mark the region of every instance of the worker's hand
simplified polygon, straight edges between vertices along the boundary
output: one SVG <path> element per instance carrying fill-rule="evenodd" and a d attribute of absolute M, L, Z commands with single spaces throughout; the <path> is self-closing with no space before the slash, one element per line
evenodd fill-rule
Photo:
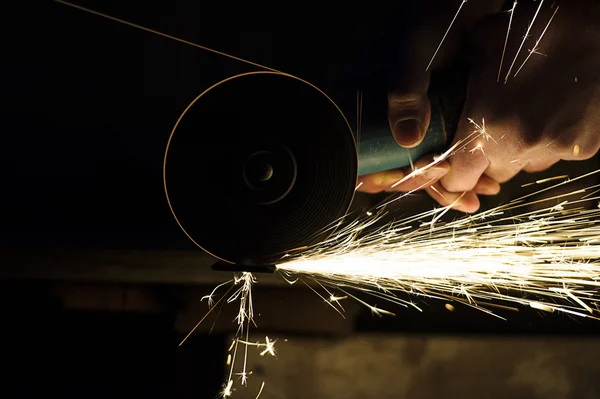
<path fill-rule="evenodd" d="M 431 70 L 445 66 L 452 60 L 460 49 L 461 40 L 474 24 L 484 16 L 498 11 L 505 0 L 491 0 L 483 2 L 450 1 L 428 0 L 420 0 L 399 11 L 406 19 L 416 19 L 418 23 L 407 21 L 388 34 L 401 36 L 394 42 L 399 48 L 393 48 L 394 57 L 391 62 L 394 66 L 388 82 L 388 119 L 393 136 L 402 147 L 411 148 L 421 143 L 430 122 L 431 110 L 427 94 Z M 447 31 L 452 21 L 451 29 Z"/>
<path fill-rule="evenodd" d="M 474 212 L 479 206 L 477 195 L 496 195 L 500 189 L 499 183 L 483 175 L 474 187 L 465 194 L 448 192 L 439 182 L 450 170 L 450 165 L 448 161 L 444 161 L 426 169 L 421 173 L 402 181 L 412 170 L 407 168 L 388 171 L 359 177 L 359 186 L 357 190 L 368 193 L 376 193 L 384 191 L 391 192 L 401 191 L 406 192 L 424 189 L 433 198 L 443 206 L 453 205 L 455 209 L 465 212 Z M 426 156 L 415 162 L 415 169 L 421 169 L 433 162 L 433 156 Z"/>
<path fill-rule="evenodd" d="M 519 3 L 513 17 L 513 25 L 499 81 L 498 73 L 509 15 L 499 15 L 488 18 L 475 28 L 472 61 L 473 68 L 468 87 L 468 93 L 463 115 L 454 142 L 467 139 L 476 129 L 466 118 L 470 118 L 481 125 L 484 118 L 487 135 L 479 137 L 449 159 L 452 170 L 441 179 L 441 185 L 449 192 L 472 191 L 483 175 L 501 183 L 508 181 L 521 171 L 534 172 L 545 170 L 560 160 L 582 160 L 594 156 L 600 147 L 600 10 L 596 1 L 580 0 L 561 2 L 558 11 L 549 4 L 541 9 L 529 34 L 530 38 L 523 46 L 521 56 L 517 59 L 505 84 L 506 77 L 522 39 L 521 31 L 525 33 L 540 3 Z M 536 42 L 556 10 L 555 16 L 537 47 Z M 522 64 L 532 48 L 534 52 L 521 69 Z"/>
<path fill-rule="evenodd" d="M 460 1 L 442 2 L 434 0 L 423 0 L 411 4 L 410 10 L 401 13 L 406 17 L 419 20 L 410 31 L 396 32 L 400 38 L 411 38 L 408 42 L 398 41 L 399 48 L 393 50 L 398 60 L 390 82 L 390 89 L 388 93 L 388 119 L 391 131 L 398 144 L 406 148 L 411 148 L 421 144 L 430 121 L 431 110 L 427 92 L 429 85 L 430 71 L 446 64 L 452 59 L 458 48 L 459 38 L 481 17 L 498 10 L 502 1 L 497 0 L 464 4 L 449 34 L 432 62 L 432 56 L 456 12 Z M 451 170 L 448 162 L 443 162 L 428 171 L 423 175 L 392 187 L 390 187 L 412 171 L 406 169 L 383 172 L 360 177 L 359 191 L 371 193 L 386 191 L 409 191 L 424 189 L 428 192 L 442 205 L 454 204 L 461 195 L 447 192 L 437 181 Z M 485 178 L 472 188 L 472 192 L 465 194 L 455 207 L 465 212 L 473 212 L 479 208 L 478 195 L 493 195 L 499 192 L 500 186 L 490 179 Z M 432 160 L 431 156 L 414 163 L 417 168 L 425 166 Z"/>
<path fill-rule="evenodd" d="M 472 35 L 471 60 L 473 67 L 469 82 L 467 100 L 454 142 L 470 142 L 449 158 L 450 169 L 433 188 L 425 188 L 433 197 L 445 206 L 466 192 L 455 208 L 467 212 L 474 212 L 480 206 L 476 194 L 494 194 L 500 190 L 497 182 L 505 182 L 522 170 L 533 172 L 544 170 L 560 160 L 581 160 L 593 156 L 599 149 L 600 103 L 600 8 L 594 0 L 572 0 L 563 3 L 535 51 L 543 54 L 534 53 L 519 72 L 521 65 L 535 44 L 555 10 L 550 3 L 541 9 L 517 60 L 505 85 L 504 80 L 512 64 L 525 32 L 540 2 L 520 2 L 514 14 L 511 31 L 499 83 L 498 74 L 510 13 L 496 14 L 483 19 L 475 28 Z M 398 94 L 390 94 L 390 124 L 395 138 L 403 146 L 414 146 L 419 143 L 428 123 L 429 105 L 422 86 L 416 90 L 407 87 Z M 420 121 L 419 134 L 410 133 L 402 117 L 395 118 L 399 123 L 393 125 L 394 115 L 412 115 Z M 481 125 L 484 118 L 486 134 L 472 135 L 476 128 L 467 118 Z M 369 176 L 363 179 L 379 180 Z"/>

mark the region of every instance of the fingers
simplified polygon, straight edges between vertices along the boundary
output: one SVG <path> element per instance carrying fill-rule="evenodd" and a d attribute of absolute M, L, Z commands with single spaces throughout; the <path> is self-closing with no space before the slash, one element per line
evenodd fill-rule
<path fill-rule="evenodd" d="M 477 182 L 472 191 L 455 193 L 447 191 L 440 182 L 426 188 L 427 193 L 442 206 L 451 206 L 455 209 L 467 213 L 474 213 L 480 208 L 480 202 L 477 195 L 495 195 L 499 193 L 501 188 L 499 183 L 486 176 L 481 176 L 480 180 Z"/>
<path fill-rule="evenodd" d="M 472 191 L 479 195 L 496 195 L 500 192 L 501 188 L 500 183 L 489 177 L 484 175 L 482 175 Z"/>
<path fill-rule="evenodd" d="M 481 205 L 477 196 L 474 191 L 469 191 L 462 193 L 453 193 L 446 190 L 444 188 L 440 183 L 437 183 L 425 189 L 428 194 L 442 206 L 451 206 L 455 209 L 467 213 L 475 213 Z"/>
<path fill-rule="evenodd" d="M 433 160 L 433 156 L 426 156 L 415 163 L 415 170 L 423 170 L 423 173 L 417 173 L 398 184 L 401 180 L 406 178 L 412 170 L 407 169 L 393 170 L 359 177 L 358 191 L 369 193 L 388 192 L 409 192 L 423 189 L 442 206 L 453 206 L 453 208 L 466 213 L 472 213 L 478 210 L 481 205 L 476 195 L 495 195 L 499 193 L 501 188 L 499 183 L 484 175 L 474 184 L 473 189 L 464 194 L 460 192 L 450 192 L 438 181 L 450 172 L 450 165 L 446 160 L 430 168 L 426 168 Z"/>
<path fill-rule="evenodd" d="M 450 168 L 449 164 L 445 162 L 425 170 L 421 173 L 412 174 L 415 177 L 409 177 L 403 182 L 399 184 L 394 184 L 385 191 L 398 191 L 407 192 L 420 190 L 425 188 L 434 184 L 448 172 Z M 405 170 L 406 176 L 412 171 Z M 419 166 L 415 167 L 418 171 Z"/>
<path fill-rule="evenodd" d="M 402 169 L 392 170 L 361 176 L 358 179 L 358 186 L 357 191 L 373 194 L 388 190 L 397 182 L 404 178 L 406 175 Z"/>
<path fill-rule="evenodd" d="M 406 181 L 401 181 L 412 172 L 409 168 L 386 171 L 359 177 L 359 186 L 357 191 L 369 193 L 376 193 L 384 191 L 390 192 L 395 191 L 409 192 L 422 189 L 437 182 L 441 178 L 450 170 L 450 166 L 448 162 L 442 162 L 430 168 L 423 169 L 433 161 L 433 156 L 427 156 L 422 158 L 415 163 L 415 170 L 424 169 L 422 173 L 415 173 L 413 177 L 409 177 Z"/>
<path fill-rule="evenodd" d="M 450 170 L 450 166 L 449 162 L 445 161 L 428 168 L 425 168 L 433 162 L 433 156 L 426 156 L 415 162 L 415 171 L 423 170 L 422 173 L 415 173 L 413 177 L 402 182 L 400 181 L 414 171 L 407 168 L 381 172 L 368 175 L 360 176 L 358 180 L 360 185 L 358 191 L 365 192 L 398 191 L 412 191 L 420 189 L 427 183 L 433 184 L 447 174 Z M 486 176 L 481 176 L 481 178 L 476 184 L 473 189 L 477 194 L 490 195 L 494 195 L 498 193 L 500 189 L 500 185 L 492 179 Z"/>
<path fill-rule="evenodd" d="M 474 147 L 475 150 L 460 151 L 448 159 L 451 166 L 451 171 L 443 177 L 441 182 L 445 190 L 456 193 L 471 190 L 475 187 L 481 176 L 489 166 L 489 161 L 483 149 L 478 149 Z"/>

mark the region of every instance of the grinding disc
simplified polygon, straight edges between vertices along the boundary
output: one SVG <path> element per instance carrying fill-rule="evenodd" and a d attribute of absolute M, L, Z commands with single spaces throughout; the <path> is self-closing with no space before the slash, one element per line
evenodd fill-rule
<path fill-rule="evenodd" d="M 341 111 L 331 99 L 313 85 L 287 74 L 260 71 L 234 76 L 216 84 L 197 97 L 184 111 L 172 131 L 165 154 L 164 173 L 165 192 L 172 212 L 180 227 L 195 244 L 219 259 L 239 264 L 274 263 L 288 251 L 318 242 L 331 233 L 331 226 L 346 214 L 353 198 L 357 179 L 357 162 L 356 145 L 348 122 Z"/>

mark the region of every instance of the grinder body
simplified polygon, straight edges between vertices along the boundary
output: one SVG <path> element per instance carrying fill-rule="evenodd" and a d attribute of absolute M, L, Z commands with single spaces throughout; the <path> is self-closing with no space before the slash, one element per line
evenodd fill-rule
<path fill-rule="evenodd" d="M 408 167 L 413 162 L 426 154 L 443 152 L 448 142 L 447 126 L 441 109 L 437 103 L 432 102 L 432 109 L 430 123 L 422 142 L 418 146 L 408 149 L 400 147 L 392 136 L 385 114 L 377 120 L 366 121 L 357 138 L 358 168 L 358 175 L 360 176 L 383 171 Z"/>

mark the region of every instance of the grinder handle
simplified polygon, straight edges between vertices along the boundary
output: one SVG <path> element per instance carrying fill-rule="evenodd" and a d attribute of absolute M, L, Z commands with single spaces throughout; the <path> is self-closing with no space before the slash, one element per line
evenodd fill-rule
<path fill-rule="evenodd" d="M 440 105 L 433 101 L 430 124 L 423 140 L 418 146 L 408 149 L 402 147 L 395 141 L 388 124 L 383 123 L 364 126 L 357 139 L 358 165 L 358 176 L 400 168 L 408 167 L 416 160 L 429 153 L 440 153 L 444 151 L 451 139 L 449 132 L 450 126 L 446 123 Z"/>
<path fill-rule="evenodd" d="M 461 117 L 466 97 L 466 90 L 470 67 L 460 60 L 452 65 L 431 75 L 428 95 L 431 106 L 431 117 L 429 126 L 423 140 L 417 147 L 406 149 L 397 144 L 392 135 L 387 116 L 388 100 L 386 91 L 377 86 L 367 86 L 360 100 L 360 130 L 357 142 L 358 164 L 358 176 L 394 169 L 409 167 L 415 161 L 427 154 L 440 154 L 446 151 L 452 141 Z"/>

